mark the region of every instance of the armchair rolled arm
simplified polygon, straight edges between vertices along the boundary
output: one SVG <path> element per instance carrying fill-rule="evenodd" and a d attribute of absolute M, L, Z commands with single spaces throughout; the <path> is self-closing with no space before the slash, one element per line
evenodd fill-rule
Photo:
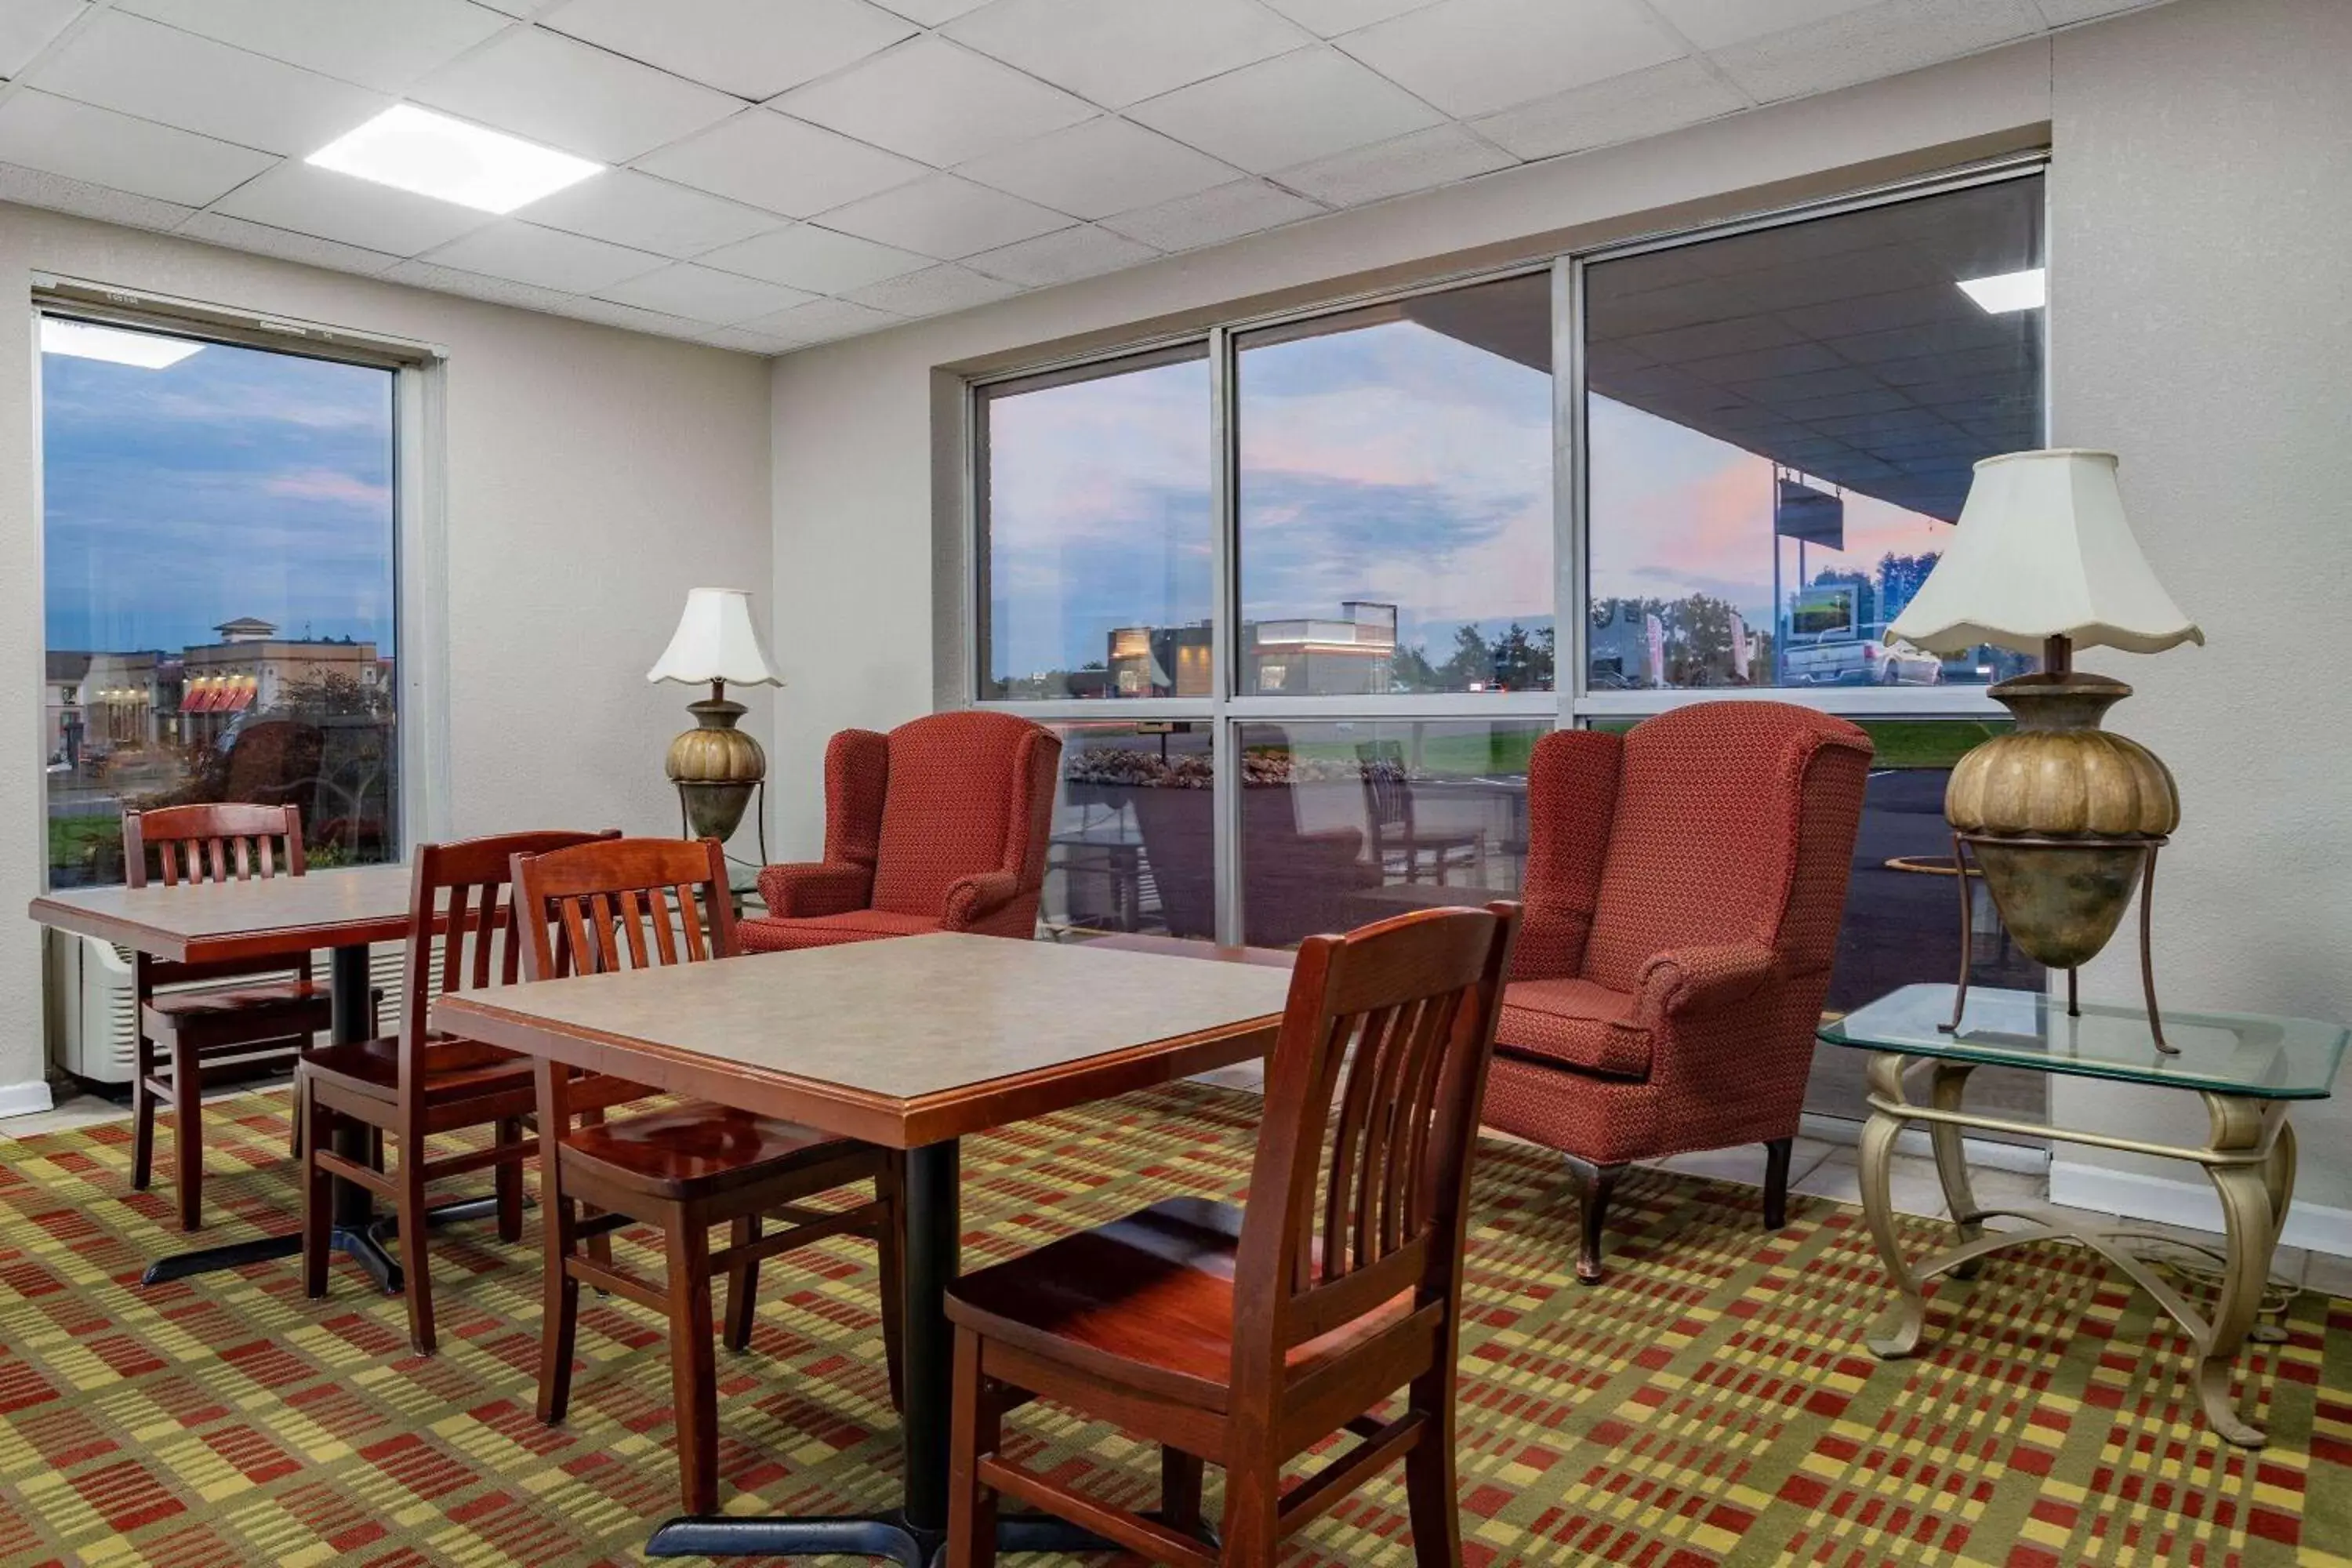
<path fill-rule="evenodd" d="M 1659 1016 L 1711 1011 L 1748 999 L 1777 977 L 1778 954 L 1763 943 L 1752 941 L 1685 947 L 1655 954 L 1643 964 L 1638 983 L 1642 1011 Z"/>
<path fill-rule="evenodd" d="M 849 913 L 867 907 L 871 897 L 872 868 L 845 861 L 772 865 L 762 869 L 758 879 L 761 897 L 771 916 L 783 919 L 810 918 Z"/>
<path fill-rule="evenodd" d="M 1020 879 L 1014 872 L 1001 869 L 968 876 L 950 885 L 945 895 L 941 929 L 951 931 L 967 930 L 1011 904 L 1019 894 Z"/>

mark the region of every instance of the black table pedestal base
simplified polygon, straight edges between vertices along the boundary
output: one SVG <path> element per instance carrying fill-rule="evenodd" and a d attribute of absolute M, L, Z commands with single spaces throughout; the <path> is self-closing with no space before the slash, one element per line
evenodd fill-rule
<path fill-rule="evenodd" d="M 656 1529 L 646 1550 L 653 1557 L 699 1556 L 845 1555 L 877 1558 L 908 1568 L 928 1568 L 946 1563 L 946 1532 L 910 1524 L 901 1511 L 872 1515 L 791 1518 L 689 1516 L 671 1520 Z M 1003 1515 L 997 1525 L 999 1552 L 1105 1552 L 1123 1551 L 1119 1546 L 1066 1521 L 1045 1515 Z"/>
<path fill-rule="evenodd" d="M 236 1269 L 256 1263 L 298 1257 L 301 1250 L 301 1236 L 299 1232 L 257 1238 L 172 1255 L 154 1261 L 142 1276 L 142 1284 L 151 1286 L 209 1272 Z M 335 1226 L 331 1234 L 331 1247 L 358 1261 L 385 1295 L 398 1295 L 404 1286 L 402 1268 L 384 1243 L 397 1237 L 396 1218 L 384 1216 L 357 1226 Z M 433 1226 L 495 1216 L 498 1200 L 494 1196 L 452 1201 L 428 1209 L 426 1222 Z"/>

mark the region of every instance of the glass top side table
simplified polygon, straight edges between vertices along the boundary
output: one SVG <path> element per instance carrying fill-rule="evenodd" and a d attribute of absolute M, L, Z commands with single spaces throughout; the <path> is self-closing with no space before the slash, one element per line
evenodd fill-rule
<path fill-rule="evenodd" d="M 2165 1010 L 2165 1035 L 2179 1054 L 2160 1053 L 2144 1011 L 2086 1004 L 2076 1016 L 2042 993 L 1973 988 L 1958 1031 L 1948 1035 L 1954 986 L 1909 985 L 1822 1027 L 1823 1043 L 1869 1051 L 1870 1115 L 1860 1145 L 1860 1176 L 1865 1219 L 1899 1297 L 1867 1344 L 1884 1359 L 1912 1354 L 1925 1331 L 1925 1284 L 1942 1274 L 1969 1279 L 1988 1253 L 2053 1238 L 2088 1246 L 2148 1292 L 2196 1344 L 2198 1392 L 2209 1426 L 2232 1444 L 2260 1447 L 2266 1434 L 2240 1415 L 2230 1396 L 2233 1360 L 2255 1321 L 2294 1184 L 2294 1138 L 2286 1113 L 2294 1101 L 2329 1097 L 2347 1041 L 2344 1026 L 2302 1018 Z M 2124 1234 L 2038 1208 L 1989 1208 L 1976 1203 L 1969 1184 L 1960 1131 L 1970 1127 L 2192 1162 L 2202 1168 L 2219 1194 L 2227 1228 L 2221 1289 L 2210 1319 L 2123 1244 Z M 1979 1114 L 1962 1108 L 1966 1079 L 1978 1066 L 2000 1066 L 2194 1091 L 2206 1101 L 2211 1131 L 2205 1145 L 2172 1145 Z M 1903 1256 L 1891 1204 L 1888 1173 L 1896 1136 L 1911 1121 L 1925 1124 L 1957 1233 L 1957 1245 L 1916 1264 Z M 1913 1100 L 1905 1079 L 1916 1058 L 1929 1065 L 1927 1100 Z M 2023 1228 L 1988 1233 L 1981 1222 L 1999 1215 L 2027 1220 Z"/>

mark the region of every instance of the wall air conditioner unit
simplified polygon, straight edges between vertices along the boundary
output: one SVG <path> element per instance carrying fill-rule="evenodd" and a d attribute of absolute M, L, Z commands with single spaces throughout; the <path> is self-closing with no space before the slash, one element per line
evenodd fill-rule
<path fill-rule="evenodd" d="M 49 995 L 49 1059 L 69 1075 L 96 1086 L 127 1089 L 134 1077 L 136 1015 L 132 958 L 130 949 L 91 937 L 52 930 L 46 931 Z M 386 1033 L 397 1026 L 397 1004 L 404 968 L 404 942 L 376 943 L 370 957 L 371 982 L 383 994 L 378 1023 Z M 314 956 L 314 973 L 322 980 L 327 973 L 327 954 Z"/>

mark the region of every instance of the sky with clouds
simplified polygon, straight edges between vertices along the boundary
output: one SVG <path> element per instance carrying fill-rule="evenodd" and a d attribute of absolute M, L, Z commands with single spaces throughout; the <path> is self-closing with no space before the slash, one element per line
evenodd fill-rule
<path fill-rule="evenodd" d="M 48 353 L 42 360 L 47 635 L 50 648 L 85 650 L 171 649 L 215 640 L 213 626 L 237 616 L 260 616 L 290 634 L 373 641 L 388 657 L 394 642 L 392 373 L 215 343 L 160 371 Z"/>

